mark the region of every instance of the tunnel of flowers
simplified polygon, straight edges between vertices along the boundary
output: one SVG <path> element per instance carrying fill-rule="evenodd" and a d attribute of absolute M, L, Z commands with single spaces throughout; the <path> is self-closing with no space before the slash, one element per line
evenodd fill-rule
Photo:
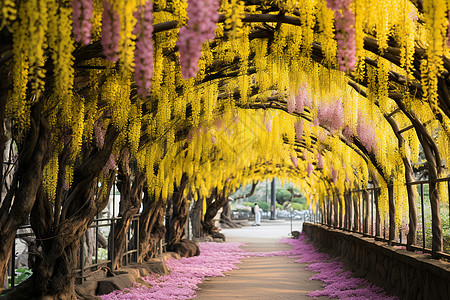
<path fill-rule="evenodd" d="M 241 186 L 276 177 L 299 186 L 318 222 L 331 227 L 379 237 L 390 243 L 404 244 L 409 251 L 420 249 L 436 259 L 448 258 L 450 251 L 449 191 L 450 127 L 450 45 L 449 2 L 441 0 L 138 0 L 0 0 L 0 151 L 2 158 L 0 213 L 0 282 L 5 282 L 18 229 L 26 224 L 35 238 L 30 263 L 33 275 L 11 291 L 70 299 L 74 298 L 75 275 L 85 234 L 95 218 L 106 208 L 115 189 L 120 191 L 120 205 L 112 239 L 115 254 L 124 252 L 128 231 L 137 213 L 139 226 L 138 261 L 144 262 L 153 257 L 156 245 L 164 236 L 168 250 L 178 248 L 190 208 L 197 209 L 202 235 L 214 234 L 212 219 L 229 201 L 228 196 Z M 110 262 L 113 270 L 124 264 L 117 256 Z"/>

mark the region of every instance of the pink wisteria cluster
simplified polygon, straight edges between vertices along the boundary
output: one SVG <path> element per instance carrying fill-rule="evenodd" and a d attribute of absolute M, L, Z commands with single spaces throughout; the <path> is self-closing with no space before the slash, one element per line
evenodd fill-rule
<path fill-rule="evenodd" d="M 317 163 L 317 169 L 323 169 L 324 167 L 324 160 L 321 154 L 318 152 L 316 156 L 318 162 Z"/>
<path fill-rule="evenodd" d="M 311 97 L 307 88 L 307 84 L 303 83 L 299 88 L 297 95 L 295 97 L 295 111 L 299 113 L 303 113 L 305 106 L 309 108 L 312 104 L 312 100 Z"/>
<path fill-rule="evenodd" d="M 356 51 L 355 28 L 355 15 L 350 9 L 353 0 L 327 0 L 327 7 L 335 12 L 335 19 L 336 37 L 338 49 L 338 62 L 341 71 L 350 71 L 354 69 L 356 62 Z"/>
<path fill-rule="evenodd" d="M 110 154 L 110 156 L 104 167 L 102 171 L 105 173 L 109 171 L 110 170 L 116 169 L 117 167 L 114 155 L 112 154 Z"/>
<path fill-rule="evenodd" d="M 76 42 L 81 42 L 85 45 L 89 45 L 91 38 L 91 33 L 92 25 L 91 21 L 93 16 L 94 9 L 92 0 L 73 0 L 72 3 L 73 15 L 72 13 L 73 24 L 73 28 L 74 38 Z"/>
<path fill-rule="evenodd" d="M 134 13 L 134 17 L 138 20 L 133 32 L 136 36 L 136 45 L 134 53 L 135 59 L 135 79 L 139 94 L 144 95 L 148 95 L 150 92 L 151 84 L 151 80 L 153 72 L 153 41 L 152 37 L 153 31 L 153 4 L 151 0 L 148 0 L 144 6 L 139 6 L 137 11 Z"/>
<path fill-rule="evenodd" d="M 337 99 L 330 103 L 326 103 L 322 102 L 319 104 L 318 111 L 318 118 L 320 125 L 327 127 L 331 131 L 336 131 L 340 129 L 344 124 L 344 112 L 342 103 L 341 99 Z"/>
<path fill-rule="evenodd" d="M 99 120 L 94 123 L 94 138 L 97 148 L 102 149 L 104 145 L 105 134 L 105 130 L 103 128 L 103 123 Z"/>
<path fill-rule="evenodd" d="M 265 126 L 267 132 L 270 133 L 272 131 L 273 123 L 273 119 L 272 119 L 268 117 L 264 117 L 263 122 Z"/>
<path fill-rule="evenodd" d="M 357 299 L 361 300 L 366 299 L 380 299 L 398 300 L 398 298 L 390 296 L 381 288 L 376 286 L 364 279 L 353 277 L 352 271 L 344 271 L 342 263 L 330 257 L 324 253 L 318 252 L 314 246 L 306 242 L 306 236 L 302 233 L 298 239 L 284 239 L 279 242 L 290 244 L 292 248 L 290 252 L 287 256 L 294 257 L 301 257 L 295 262 L 309 264 L 307 269 L 318 273 L 309 279 L 312 280 L 321 280 L 324 284 L 324 289 L 311 292 L 307 295 L 315 299 L 321 296 L 326 296 L 331 298 L 346 299 Z"/>
<path fill-rule="evenodd" d="M 296 135 L 296 139 L 299 141 L 301 141 L 303 136 L 304 124 L 304 123 L 303 119 L 300 120 L 294 123 L 294 126 Z"/>
<path fill-rule="evenodd" d="M 331 174 L 333 183 L 336 184 L 337 182 L 338 177 L 338 173 L 337 170 L 335 170 L 332 166 L 331 170 Z"/>
<path fill-rule="evenodd" d="M 359 139 L 365 148 L 370 152 L 372 152 L 376 154 L 377 150 L 376 137 L 376 132 L 373 125 L 369 123 L 364 115 L 360 112 L 358 114 L 358 118 L 356 132 Z"/>
<path fill-rule="evenodd" d="M 348 140 L 346 141 L 353 142 L 353 134 L 354 130 L 348 125 L 344 127 L 342 131 L 343 136 Z"/>
<path fill-rule="evenodd" d="M 215 37 L 214 31 L 219 18 L 218 10 L 220 5 L 220 0 L 188 0 L 187 14 L 189 19 L 186 27 L 182 27 L 179 32 L 179 37 L 177 44 L 179 50 L 181 70 L 184 79 L 196 76 L 198 69 L 198 62 L 201 55 L 201 46 L 204 41 Z"/>
<path fill-rule="evenodd" d="M 112 6 L 109 1 L 103 0 L 102 27 L 102 36 L 101 43 L 103 48 L 103 52 L 107 59 L 115 63 L 118 59 L 118 55 L 120 35 L 120 19 L 118 13 L 112 9 Z"/>
<path fill-rule="evenodd" d="M 297 153 L 292 153 L 290 157 L 291 159 L 291 161 L 294 167 L 297 168 L 298 166 L 298 158 L 296 154 Z"/>
<path fill-rule="evenodd" d="M 310 163 L 308 163 L 306 167 L 307 176 L 310 177 L 314 169 L 314 166 Z"/>

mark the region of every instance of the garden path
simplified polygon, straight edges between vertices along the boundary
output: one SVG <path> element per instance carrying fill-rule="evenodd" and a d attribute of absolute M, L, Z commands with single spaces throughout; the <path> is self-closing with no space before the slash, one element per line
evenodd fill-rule
<path fill-rule="evenodd" d="M 238 269 L 230 272 L 224 277 L 212 277 L 200 284 L 196 299 L 204 300 L 217 299 L 250 299 L 261 300 L 288 299 L 313 299 L 306 295 L 315 290 L 322 290 L 322 282 L 315 280 L 309 280 L 315 273 L 306 269 L 306 264 L 294 263 L 295 259 L 281 256 L 271 256 L 269 257 L 251 257 L 243 260 Z M 241 248 L 250 251 L 265 252 L 283 250 L 289 250 L 292 246 L 282 243 L 277 243 L 280 239 L 288 237 L 291 230 L 289 221 L 278 220 L 274 221 L 263 220 L 262 226 L 248 226 L 237 229 L 226 229 L 222 231 L 229 242 L 239 242 L 247 244 Z M 301 230 L 302 222 L 294 221 L 292 230 Z M 319 300 L 330 299 L 327 297 L 318 297 Z"/>

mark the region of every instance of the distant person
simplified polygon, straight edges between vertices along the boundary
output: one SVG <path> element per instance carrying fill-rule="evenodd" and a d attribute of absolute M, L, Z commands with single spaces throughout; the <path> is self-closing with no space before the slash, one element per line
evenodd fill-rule
<path fill-rule="evenodd" d="M 261 217 L 261 213 L 260 208 L 256 202 L 254 205 L 253 211 L 255 215 L 255 221 L 254 226 L 260 226 Z"/>

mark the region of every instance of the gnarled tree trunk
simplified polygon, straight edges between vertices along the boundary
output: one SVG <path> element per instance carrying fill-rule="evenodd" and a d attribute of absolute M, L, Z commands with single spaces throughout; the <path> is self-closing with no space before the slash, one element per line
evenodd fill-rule
<path fill-rule="evenodd" d="M 115 255 L 112 263 L 113 269 L 117 269 L 122 263 L 122 256 L 125 250 L 126 245 L 127 233 L 133 217 L 140 209 L 142 201 L 142 197 L 145 180 L 145 176 L 143 172 L 136 170 L 133 177 L 131 171 L 126 170 L 122 165 L 119 169 L 117 186 L 120 193 L 120 200 L 119 217 L 122 217 L 116 223 L 114 233 L 114 251 Z"/>
<path fill-rule="evenodd" d="M 179 187 L 176 187 L 173 193 L 171 201 L 172 213 L 166 225 L 166 236 L 167 248 L 169 251 L 173 249 L 175 245 L 181 241 L 184 231 L 184 227 L 188 216 L 189 210 L 187 199 L 184 195 L 184 190 L 187 186 L 188 181 L 188 177 L 184 174 L 183 175 Z"/>
<path fill-rule="evenodd" d="M 153 257 L 156 246 L 159 241 L 164 238 L 165 231 L 164 222 L 165 203 L 162 199 L 158 199 L 149 196 L 144 188 L 143 210 L 140 219 L 139 246 L 140 251 L 138 260 L 141 262 L 146 261 Z"/>
<path fill-rule="evenodd" d="M 1 203 L 0 212 L 0 282 L 3 282 L 15 237 L 18 227 L 26 223 L 35 201 L 39 186 L 41 185 L 46 153 L 48 148 L 49 132 L 48 125 L 42 117 L 38 106 L 33 106 L 32 109 L 29 132 L 20 151 L 18 171 L 14 174 L 13 182 L 10 189 Z"/>
<path fill-rule="evenodd" d="M 33 274 L 29 279 L 5 295 L 5 299 L 30 299 L 34 297 L 52 299 L 76 299 L 74 287 L 74 271 L 77 267 L 80 247 L 80 239 L 84 234 L 95 216 L 107 205 L 109 198 L 109 192 L 115 177 L 115 171 L 109 171 L 106 175 L 104 185 L 106 189 L 106 194 L 98 190 L 97 178 L 108 160 L 112 151 L 113 144 L 118 134 L 117 130 L 111 126 L 107 132 L 103 149 L 94 149 L 85 154 L 82 162 L 76 167 L 71 188 L 65 195 L 62 207 L 55 207 L 41 188 L 37 194 L 36 201 L 31 214 L 31 224 L 36 235 L 36 239 L 40 244 L 37 252 L 32 254 L 35 258 L 32 268 Z M 57 186 L 62 189 L 62 182 Z M 60 171 L 65 168 L 60 165 Z M 54 203 L 61 203 L 57 199 Z"/>

